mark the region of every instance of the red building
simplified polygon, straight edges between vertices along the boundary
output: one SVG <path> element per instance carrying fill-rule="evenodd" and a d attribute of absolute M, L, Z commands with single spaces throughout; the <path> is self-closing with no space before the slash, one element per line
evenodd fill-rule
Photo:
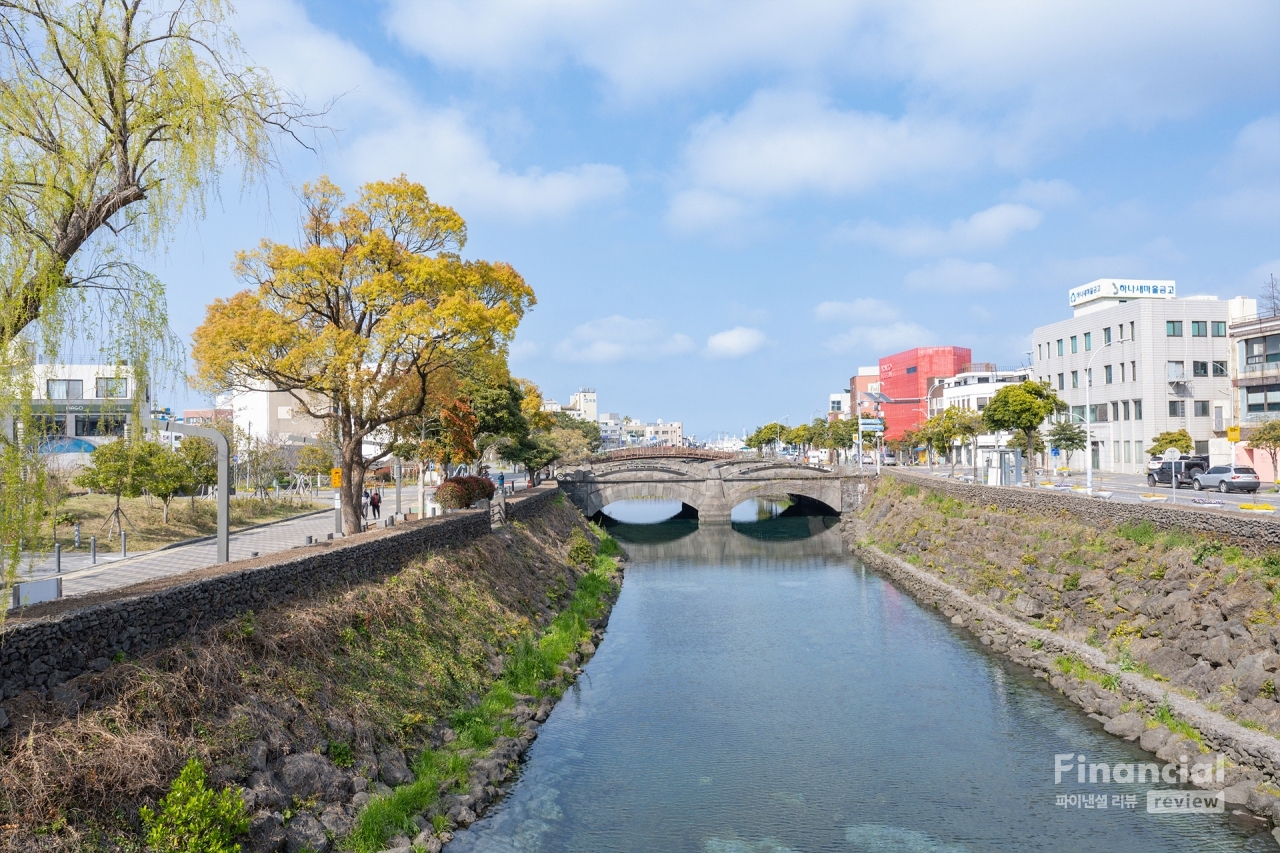
<path fill-rule="evenodd" d="M 879 359 L 879 391 L 893 402 L 880 404 L 884 415 L 886 440 L 899 439 L 905 431 L 918 429 L 928 418 L 928 392 L 939 380 L 956 376 L 972 359 L 971 349 L 947 346 L 917 348 Z"/>

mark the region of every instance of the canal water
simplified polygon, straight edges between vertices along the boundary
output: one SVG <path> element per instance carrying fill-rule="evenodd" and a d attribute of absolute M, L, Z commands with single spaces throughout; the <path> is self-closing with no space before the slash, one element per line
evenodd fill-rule
<path fill-rule="evenodd" d="M 1111 765 L 1155 760 L 1138 748 L 1115 739 L 1027 671 L 989 655 L 973 639 L 843 553 L 832 522 L 753 507 L 736 514 L 744 523 L 700 529 L 694 520 L 619 525 L 612 530 L 633 557 L 602 646 L 543 727 L 508 798 L 446 847 L 446 853 L 635 853 L 897 853 L 978 853 L 982 851 L 1276 851 L 1277 843 L 1268 833 L 1231 814 L 1148 814 L 1146 792 L 1171 785 L 1079 784 L 1072 770 L 1055 785 L 1055 754 L 1074 754 Z M 627 521 L 658 521 L 680 508 L 643 501 L 609 510 Z"/>

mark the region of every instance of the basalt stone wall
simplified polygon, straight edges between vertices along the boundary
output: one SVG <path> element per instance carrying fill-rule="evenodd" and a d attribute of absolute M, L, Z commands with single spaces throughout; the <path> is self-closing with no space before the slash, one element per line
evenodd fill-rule
<path fill-rule="evenodd" d="M 1266 516 L 1180 505 L 1115 502 L 1045 489 L 982 486 L 900 470 L 885 473 L 968 503 L 1044 514 L 1067 513 L 1080 522 L 1105 528 L 1111 528 L 1128 521 L 1150 521 L 1160 529 L 1176 529 L 1246 540 L 1256 545 L 1280 546 L 1280 522 Z M 1194 493 L 1187 490 L 1188 499 Z"/>
<path fill-rule="evenodd" d="M 202 578 L 135 595 L 97 603 L 45 618 L 11 621 L 0 634 L 0 701 L 26 690 L 51 688 L 87 670 L 103 670 L 116 653 L 136 655 L 170 643 L 205 626 L 337 586 L 360 583 L 395 572 L 409 560 L 430 551 L 468 543 L 490 532 L 489 513 L 484 511 L 464 511 L 278 555 L 278 561 Z M 509 518 L 527 519 L 543 511 L 556 496 L 557 488 L 553 484 L 508 500 Z"/>

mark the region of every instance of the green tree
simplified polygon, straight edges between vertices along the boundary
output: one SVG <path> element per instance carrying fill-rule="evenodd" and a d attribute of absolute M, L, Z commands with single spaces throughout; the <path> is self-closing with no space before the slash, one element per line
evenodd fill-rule
<path fill-rule="evenodd" d="M 1049 416 L 1064 409 L 1064 405 L 1047 383 L 1040 383 L 1029 380 L 1016 385 L 1006 385 L 992 398 L 983 411 L 984 421 L 990 431 L 1014 431 L 1022 434 L 1021 446 L 1035 453 L 1038 444 L 1042 453 L 1043 441 L 1039 433 L 1040 427 Z M 1028 458 L 1027 475 L 1029 484 L 1033 484 L 1035 467 L 1033 458 Z"/>
<path fill-rule="evenodd" d="M 191 510 L 194 515 L 196 493 L 201 487 L 212 488 L 217 485 L 217 447 L 212 440 L 194 436 L 185 436 L 178 447 L 178 453 L 190 472 L 190 490 Z"/>
<path fill-rule="evenodd" d="M 1071 456 L 1073 452 L 1086 450 L 1087 444 L 1087 435 L 1084 427 L 1069 420 L 1063 420 L 1054 424 L 1048 432 L 1049 445 L 1065 453 L 1066 466 L 1070 469 Z"/>
<path fill-rule="evenodd" d="M 102 525 L 110 542 L 114 533 L 122 530 L 124 523 L 132 524 L 123 513 L 121 502 L 122 497 L 139 497 L 146 487 L 149 476 L 148 466 L 149 458 L 145 442 L 127 436 L 100 445 L 91 453 L 88 465 L 83 468 L 74 480 L 77 485 L 115 496 L 114 508 Z"/>
<path fill-rule="evenodd" d="M 1021 450 L 1029 465 L 1034 458 L 1033 454 L 1042 454 L 1047 450 L 1043 435 L 1038 431 L 1033 431 L 1031 435 L 1034 443 L 1030 453 L 1027 449 L 1027 434 L 1022 432 L 1016 432 L 1012 434 L 1006 444 L 1009 449 Z"/>
<path fill-rule="evenodd" d="M 401 178 L 366 184 L 356 202 L 343 206 L 344 196 L 327 178 L 303 187 L 303 244 L 297 247 L 265 241 L 258 250 L 238 255 L 236 272 L 252 288 L 209 306 L 204 323 L 194 332 L 193 356 L 201 383 L 210 390 L 256 388 L 265 382 L 292 395 L 297 407 L 309 417 L 331 423 L 339 443 L 344 524 L 348 530 L 360 530 L 359 498 L 366 471 L 391 455 L 396 444 L 387 442 L 369 458 L 364 455 L 365 438 L 431 412 L 435 375 L 454 372 L 470 357 L 503 353 L 525 311 L 534 303 L 533 291 L 509 264 L 459 259 L 466 237 L 465 223 L 454 210 L 431 202 L 424 187 Z M 474 455 L 475 416 L 462 399 L 434 410 L 467 419 L 470 437 L 456 448 Z"/>
<path fill-rule="evenodd" d="M 1267 454 L 1271 463 L 1273 480 L 1277 482 L 1277 490 L 1280 490 L 1280 470 L 1277 466 L 1277 458 L 1280 453 L 1280 420 L 1270 420 L 1264 422 L 1250 433 L 1247 439 L 1248 445 L 1252 448 L 1261 450 Z"/>
<path fill-rule="evenodd" d="M 1150 447 L 1149 452 L 1153 457 L 1163 454 L 1167 449 L 1174 448 L 1183 454 L 1190 455 L 1194 450 L 1194 442 L 1188 431 L 1184 429 L 1163 432 L 1156 436 Z"/>
<path fill-rule="evenodd" d="M 964 444 L 970 446 L 972 460 L 974 481 L 977 481 L 978 449 L 978 438 L 985 430 L 985 423 L 981 413 L 973 410 L 953 406 L 948 408 L 947 412 L 952 421 L 952 428 L 956 437 Z M 954 477 L 954 463 L 951 473 Z"/>
<path fill-rule="evenodd" d="M 139 445 L 138 452 L 146 458 L 144 486 L 146 491 L 162 500 L 162 515 L 165 526 L 169 523 L 169 509 L 172 498 L 182 492 L 194 492 L 194 472 L 184 454 L 170 449 L 156 442 L 144 442 Z"/>
<path fill-rule="evenodd" d="M 788 428 L 777 422 L 772 422 L 756 429 L 744 442 L 750 448 L 756 450 L 759 455 L 763 455 L 764 448 L 776 444 L 781 444 Z"/>
<path fill-rule="evenodd" d="M 564 412 L 557 412 L 552 414 L 555 424 L 553 431 L 560 430 L 576 431 L 582 436 L 582 440 L 588 453 L 597 453 L 602 445 L 602 434 L 598 423 L 578 418 Z"/>

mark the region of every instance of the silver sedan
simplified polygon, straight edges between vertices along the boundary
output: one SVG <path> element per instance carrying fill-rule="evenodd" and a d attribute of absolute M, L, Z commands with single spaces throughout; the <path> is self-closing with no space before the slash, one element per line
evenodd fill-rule
<path fill-rule="evenodd" d="M 1260 479 L 1255 469 L 1251 467 L 1234 465 L 1212 466 L 1208 471 L 1198 474 L 1193 481 L 1193 488 L 1197 490 L 1214 489 L 1224 493 L 1236 490 L 1248 492 L 1257 492 L 1260 486 Z"/>

